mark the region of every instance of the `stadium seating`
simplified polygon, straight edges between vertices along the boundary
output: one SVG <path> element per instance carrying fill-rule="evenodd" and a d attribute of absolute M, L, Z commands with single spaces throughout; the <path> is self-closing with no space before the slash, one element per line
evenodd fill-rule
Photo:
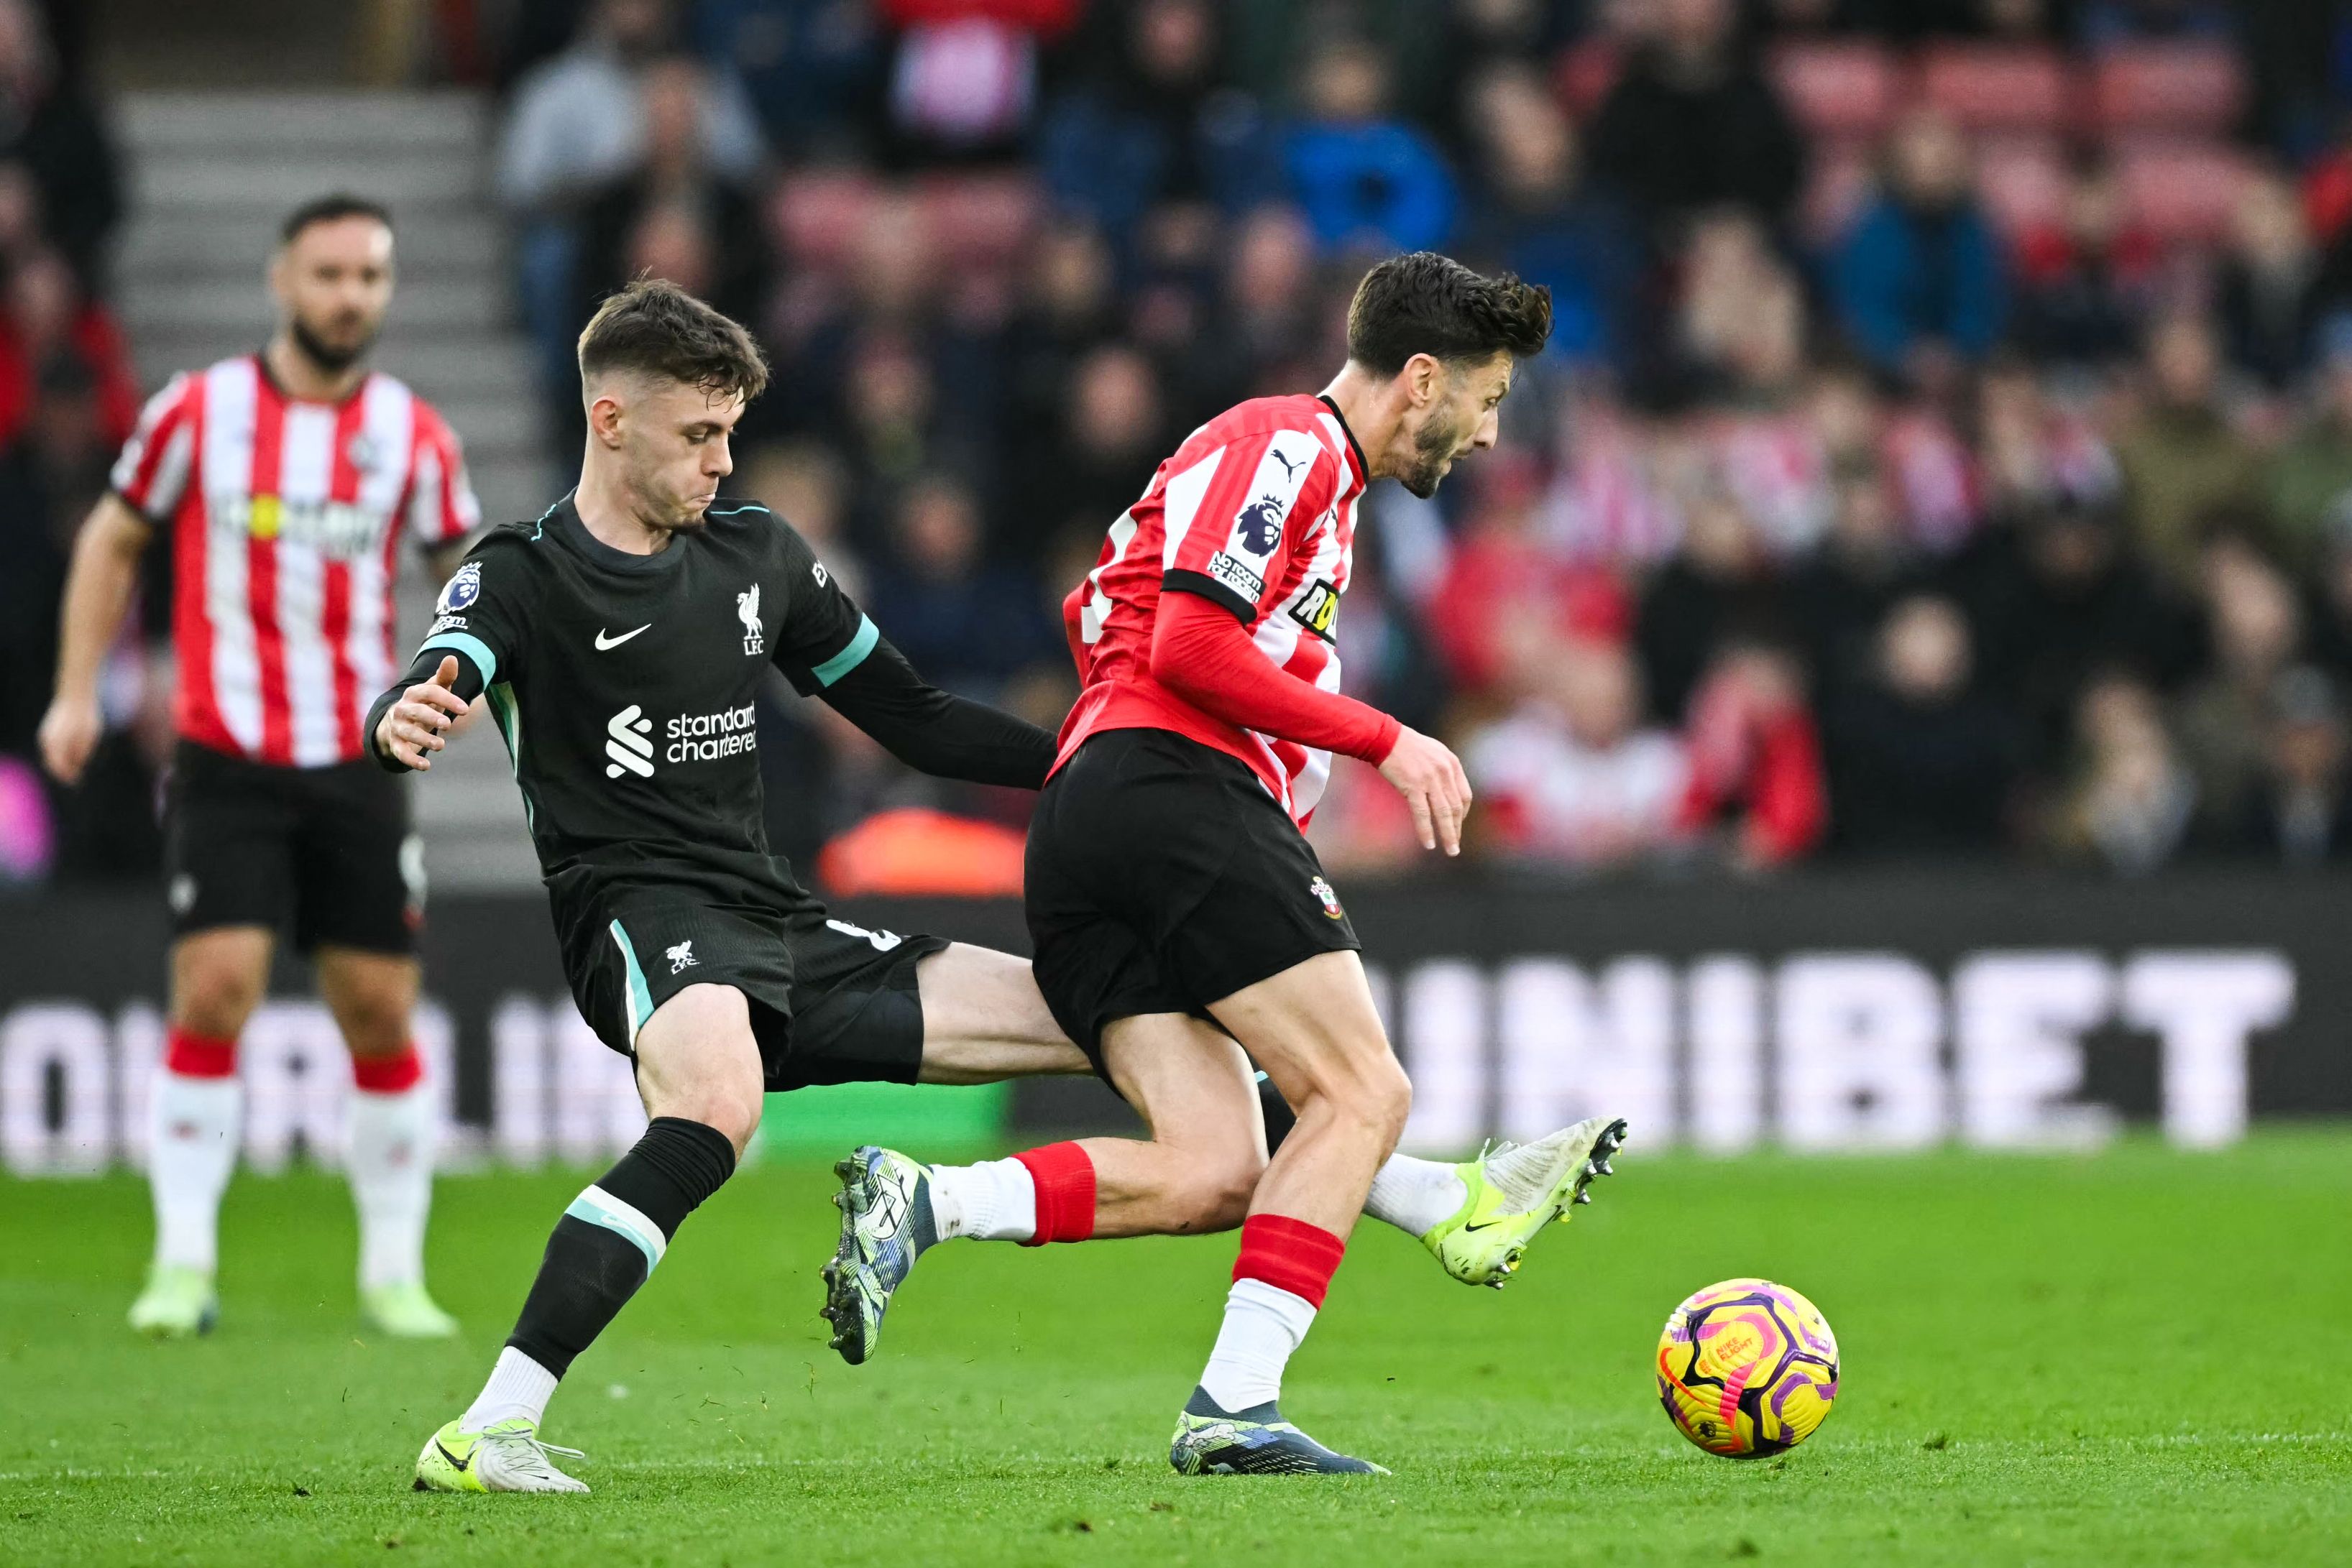
<path fill-rule="evenodd" d="M 1982 137 L 1977 144 L 1978 194 L 1999 228 L 2012 235 L 2062 220 L 2069 183 L 2059 141 L 2052 137 L 2029 133 Z"/>
<path fill-rule="evenodd" d="M 1906 73 L 1895 57 L 1883 46 L 1864 40 L 1794 43 L 1777 51 L 1771 62 L 1772 77 L 1794 117 L 1806 131 L 1824 139 L 1870 138 L 1881 134 L 1893 119 L 1903 99 Z"/>
<path fill-rule="evenodd" d="M 2117 47 L 2100 56 L 2093 68 L 2091 100 L 2098 126 L 2110 136 L 2155 131 L 2218 136 L 2232 128 L 2246 100 L 2246 86 L 2240 60 L 2222 46 L 2196 43 L 2144 43 Z"/>
<path fill-rule="evenodd" d="M 2233 147 L 2211 141 L 2145 138 L 2124 143 L 2116 152 L 2117 173 L 2128 209 L 2158 239 L 2171 243 L 2213 243 L 2227 232 L 2240 193 L 2254 171 L 2247 155 Z"/>
<path fill-rule="evenodd" d="M 1919 97 L 1947 112 L 1971 131 L 2059 133 L 2074 120 L 2074 77 L 2064 59 L 2053 50 L 2031 46 L 1947 45 L 1928 49 L 1921 57 L 1918 80 Z"/>

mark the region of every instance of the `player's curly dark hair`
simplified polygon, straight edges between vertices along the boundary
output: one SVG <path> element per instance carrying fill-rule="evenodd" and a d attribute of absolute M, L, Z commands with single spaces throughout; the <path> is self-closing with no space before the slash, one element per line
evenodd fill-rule
<path fill-rule="evenodd" d="M 1417 352 L 1456 362 L 1484 361 L 1501 351 L 1524 359 L 1541 351 L 1552 325 L 1551 296 L 1548 287 L 1527 284 L 1509 273 L 1489 277 L 1438 253 L 1423 251 L 1394 256 L 1375 266 L 1360 283 L 1348 313 L 1349 358 L 1381 375 L 1394 375 Z"/>
<path fill-rule="evenodd" d="M 583 383 L 614 371 L 632 371 L 676 380 L 711 394 L 739 394 L 747 402 L 756 398 L 768 383 L 768 366 L 760 348 L 747 329 L 669 281 L 641 277 L 604 298 L 580 335 L 577 352 Z"/>

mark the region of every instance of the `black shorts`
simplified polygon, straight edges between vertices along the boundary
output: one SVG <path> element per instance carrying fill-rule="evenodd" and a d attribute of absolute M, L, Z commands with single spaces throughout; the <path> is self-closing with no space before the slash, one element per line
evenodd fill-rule
<path fill-rule="evenodd" d="M 949 946 L 945 938 L 874 931 L 830 916 L 821 903 L 804 891 L 688 870 L 674 874 L 635 873 L 608 877 L 567 873 L 551 886 L 567 977 L 581 1013 L 608 1047 L 633 1057 L 636 1034 L 656 1009 L 688 985 L 730 985 L 745 994 L 770 1092 L 832 1082 L 916 1082 L 922 1057 L 923 1017 L 917 980 L 919 960 Z"/>
<path fill-rule="evenodd" d="M 1037 984 L 1061 1028 L 1101 1070 L 1100 1032 L 1113 1019 L 1150 1013 L 1180 1012 L 1208 1018 L 1208 1005 L 1321 954 L 1361 946 L 1310 845 L 1278 803 L 1240 759 L 1164 729 L 1108 731 L 1089 738 L 1047 782 L 1032 821 L 1026 856 L 1025 904 Z"/>
<path fill-rule="evenodd" d="M 290 933 L 297 946 L 306 952 L 325 944 L 398 956 L 413 953 L 423 917 L 425 894 L 421 844 L 411 829 L 406 782 L 363 759 L 307 769 L 253 762 L 182 740 L 175 748 L 167 793 L 164 866 L 167 897 L 177 936 L 224 926 L 258 925 Z"/>

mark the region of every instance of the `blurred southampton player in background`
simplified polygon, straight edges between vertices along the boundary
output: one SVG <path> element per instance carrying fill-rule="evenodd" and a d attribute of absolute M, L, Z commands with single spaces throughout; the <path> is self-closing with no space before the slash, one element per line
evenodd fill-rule
<path fill-rule="evenodd" d="M 267 988 L 274 944 L 285 933 L 313 959 L 318 985 L 353 1058 L 344 1155 L 360 1218 L 362 1311 L 378 1331 L 395 1337 L 445 1337 L 457 1327 L 426 1293 L 422 1254 L 435 1158 L 436 1098 L 410 1035 L 424 891 L 404 786 L 365 760 L 362 727 L 369 700 L 394 671 L 393 585 L 404 534 L 424 549 L 436 574 L 452 570 L 479 517 L 456 436 L 438 413 L 399 381 L 366 367 L 394 291 L 394 229 L 378 204 L 340 193 L 310 201 L 286 218 L 268 274 L 280 319 L 265 349 L 177 376 L 149 402 L 77 542 L 65 597 L 55 695 L 38 732 L 44 763 L 67 785 L 79 779 L 101 734 L 99 674 L 128 608 L 140 555 L 161 532 L 173 550 L 177 741 L 167 791 L 165 885 L 174 927 L 166 1050 L 152 1088 L 150 1168 L 157 1235 L 147 1286 L 129 1312 L 132 1328 L 164 1338 L 207 1332 L 216 1319 L 216 1218 L 241 1138 L 236 1040 Z"/>

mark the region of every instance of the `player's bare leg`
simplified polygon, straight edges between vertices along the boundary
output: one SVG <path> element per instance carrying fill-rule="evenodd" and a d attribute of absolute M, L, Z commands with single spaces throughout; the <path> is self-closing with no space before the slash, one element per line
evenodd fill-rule
<path fill-rule="evenodd" d="M 1327 1449 L 1282 1418 L 1277 1404 L 1283 1370 L 1318 1313 L 1376 1172 L 1391 1153 L 1410 1111 L 1411 1088 L 1388 1043 L 1356 953 L 1342 950 L 1318 956 L 1211 1005 L 1210 1010 L 1259 1061 L 1297 1113 L 1297 1124 L 1268 1166 L 1252 1199 L 1221 1331 L 1193 1396 L 1179 1416 L 1170 1462 L 1182 1473 L 1363 1473 L 1380 1468 Z"/>
<path fill-rule="evenodd" d="M 132 1328 L 160 1338 L 209 1332 L 217 1314 L 215 1276 L 219 1205 L 233 1171 L 241 1135 L 243 1098 L 236 1070 L 236 1041 L 266 988 L 273 942 L 272 932 L 258 925 L 216 927 L 181 936 L 171 951 L 171 1017 L 165 1053 L 152 1083 L 149 1174 L 156 1226 L 155 1248 L 146 1286 L 128 1314 Z"/>
<path fill-rule="evenodd" d="M 434 1086 L 428 1083 L 411 1031 L 421 967 L 413 956 L 324 945 L 315 956 L 319 987 L 352 1057 L 353 1087 L 346 1120 L 346 1165 L 360 1226 L 358 1280 L 363 1313 L 381 1333 L 402 1338 L 444 1338 L 457 1333 L 458 1323 L 435 1303 L 425 1288 L 423 1247 L 431 1198 L 437 1124 Z"/>
<path fill-rule="evenodd" d="M 730 985 L 686 986 L 653 1011 L 635 1037 L 636 1077 L 650 1124 L 634 1148 L 575 1199 L 557 1222 L 515 1330 L 483 1390 L 464 1416 L 440 1429 L 419 1455 L 416 1484 L 420 1490 L 585 1491 L 585 1487 L 556 1468 L 537 1435 L 546 1405 L 572 1360 L 597 1337 L 646 1281 L 688 1214 L 727 1180 L 758 1126 L 764 1101 L 764 1071 L 743 994 Z"/>
<path fill-rule="evenodd" d="M 929 1083 L 971 1085 L 1031 1076 L 1083 1075 L 1092 1071 L 1085 1055 L 1063 1035 L 1042 998 L 1026 960 L 989 948 L 957 942 L 921 959 L 916 971 L 925 1028 L 919 1081 Z"/>

